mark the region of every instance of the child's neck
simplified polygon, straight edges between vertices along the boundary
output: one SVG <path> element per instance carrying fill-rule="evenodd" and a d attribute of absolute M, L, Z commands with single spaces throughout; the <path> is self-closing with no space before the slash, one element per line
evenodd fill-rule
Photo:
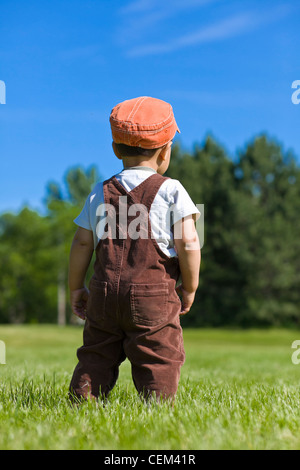
<path fill-rule="evenodd" d="M 158 166 L 156 161 L 157 160 L 150 157 L 144 157 L 140 156 L 142 157 L 125 157 L 121 160 L 123 160 L 123 165 L 124 169 L 128 169 L 132 167 L 142 167 L 140 168 L 146 167 L 151 168 L 157 171 Z"/>

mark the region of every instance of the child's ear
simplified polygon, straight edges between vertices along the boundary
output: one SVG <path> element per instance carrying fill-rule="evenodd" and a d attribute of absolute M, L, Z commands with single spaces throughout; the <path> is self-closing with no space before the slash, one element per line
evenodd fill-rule
<path fill-rule="evenodd" d="M 162 159 L 163 160 L 167 159 L 166 158 L 167 152 L 171 146 L 172 145 L 172 141 L 170 142 L 169 142 L 163 147 L 162 148 L 159 155 Z"/>
<path fill-rule="evenodd" d="M 122 157 L 116 145 L 115 144 L 114 140 L 112 143 L 112 147 L 115 154 L 118 159 L 122 160 Z"/>

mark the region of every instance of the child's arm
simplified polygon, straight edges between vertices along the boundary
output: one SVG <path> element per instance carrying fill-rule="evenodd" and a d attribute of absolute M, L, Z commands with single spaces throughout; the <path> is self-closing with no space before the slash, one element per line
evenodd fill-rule
<path fill-rule="evenodd" d="M 182 219 L 174 224 L 174 238 L 176 250 L 178 255 L 182 281 L 182 285 L 178 288 L 182 296 L 182 307 L 181 314 L 186 314 L 190 309 L 194 301 L 195 295 L 199 282 L 199 275 L 201 259 L 201 255 L 199 239 L 196 230 L 193 216 L 192 215 Z"/>
<path fill-rule="evenodd" d="M 92 256 L 94 248 L 93 241 L 93 232 L 80 227 L 76 231 L 72 244 L 69 261 L 69 283 L 71 306 L 73 313 L 82 319 L 85 319 L 86 306 L 88 298 L 88 290 L 85 286 L 85 278 Z"/>

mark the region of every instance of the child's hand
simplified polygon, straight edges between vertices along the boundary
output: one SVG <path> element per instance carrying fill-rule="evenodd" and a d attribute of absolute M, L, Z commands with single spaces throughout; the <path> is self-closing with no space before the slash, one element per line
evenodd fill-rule
<path fill-rule="evenodd" d="M 183 289 L 182 285 L 180 285 L 176 288 L 176 292 L 182 297 L 181 302 L 182 300 L 182 306 L 181 310 L 180 315 L 184 315 L 189 312 L 190 309 L 194 301 L 195 297 L 195 292 L 187 292 L 187 291 Z"/>
<path fill-rule="evenodd" d="M 71 307 L 74 314 L 83 320 L 85 320 L 86 316 L 87 303 L 89 295 L 89 290 L 85 287 L 83 287 L 83 288 L 70 291 L 70 295 Z"/>

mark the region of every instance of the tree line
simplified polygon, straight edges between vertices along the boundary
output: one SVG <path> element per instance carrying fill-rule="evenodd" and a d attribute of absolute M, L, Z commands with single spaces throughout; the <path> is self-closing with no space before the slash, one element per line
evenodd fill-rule
<path fill-rule="evenodd" d="M 299 220 L 300 200 L 300 168 L 296 157 L 292 151 L 285 151 L 279 143 L 262 134 L 249 142 L 231 159 L 223 147 L 208 135 L 201 144 L 195 144 L 191 151 L 186 151 L 178 143 L 173 146 L 170 166 L 167 175 L 180 181 L 196 204 L 205 204 L 204 242 L 199 287 L 191 312 L 182 319 L 183 326 L 197 327 L 222 326 L 253 327 L 282 326 L 297 327 L 300 323 L 300 224 Z M 68 260 L 71 243 L 76 227 L 73 220 L 81 210 L 87 196 L 100 177 L 97 166 L 86 169 L 78 167 L 70 169 L 66 174 L 63 186 L 55 182 L 48 182 L 45 193 L 45 216 L 25 206 L 18 214 L 5 213 L 0 216 L 0 319 L 0 323 L 29 323 L 36 322 L 64 324 L 75 321 L 70 309 L 67 285 Z"/>

